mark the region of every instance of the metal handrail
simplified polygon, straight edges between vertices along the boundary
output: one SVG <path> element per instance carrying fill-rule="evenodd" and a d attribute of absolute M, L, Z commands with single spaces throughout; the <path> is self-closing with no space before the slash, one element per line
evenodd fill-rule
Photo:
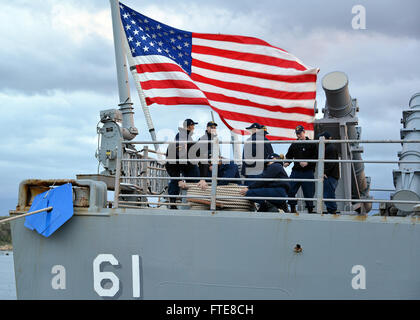
<path fill-rule="evenodd" d="M 242 181 L 246 180 L 255 181 L 292 181 L 311 182 L 318 181 L 318 179 L 307 179 L 279 178 L 229 178 L 217 177 L 214 179 L 224 181 Z M 129 177 L 123 176 L 125 177 L 120 177 L 120 179 L 130 178 L 131 179 L 155 179 L 176 180 L 210 180 L 213 178 L 211 177 L 146 177 L 148 176 L 140 177 L 133 177 L 127 176 Z"/>
<path fill-rule="evenodd" d="M 203 158 L 187 159 L 165 159 L 164 162 L 174 162 L 179 163 L 186 162 L 198 163 L 205 161 L 213 165 L 213 173 L 212 177 L 163 177 L 143 176 L 139 177 L 121 176 L 121 162 L 149 162 L 153 161 L 162 164 L 162 160 L 158 159 L 145 158 L 139 159 L 122 159 L 121 152 L 117 152 L 117 167 L 116 182 L 114 202 L 117 208 L 119 200 L 122 204 L 128 202 L 119 199 L 119 197 L 139 197 L 139 194 L 119 194 L 120 190 L 119 183 L 121 179 L 126 179 L 151 180 L 155 179 L 166 180 L 202 180 L 211 181 L 211 190 L 210 195 L 164 195 L 167 198 L 187 198 L 210 199 L 210 210 L 216 210 L 216 200 L 225 199 L 274 200 L 293 200 L 316 201 L 316 211 L 322 214 L 323 202 L 327 201 L 354 203 L 390 203 L 419 204 L 419 201 L 374 199 L 337 199 L 323 198 L 324 167 L 324 163 L 365 163 L 388 164 L 394 163 L 403 164 L 418 164 L 420 161 L 382 160 L 360 160 L 324 159 L 325 149 L 325 143 L 420 143 L 420 140 L 356 140 L 352 139 L 340 140 L 326 140 L 323 136 L 318 140 L 267 140 L 237 141 L 218 141 L 217 138 L 211 141 L 213 145 L 214 150 L 218 150 L 218 145 L 223 144 L 244 144 L 267 143 L 287 144 L 296 143 L 314 143 L 318 144 L 318 159 L 281 159 L 277 160 L 246 158 L 248 159 L 233 159 L 252 163 L 261 162 L 278 162 L 282 163 L 303 162 L 314 162 L 318 164 L 317 176 L 313 179 L 247 178 L 227 178 L 217 177 L 217 169 L 220 160 L 218 154 L 214 153 L 212 159 Z M 316 197 L 312 198 L 296 197 L 268 197 L 224 196 L 216 194 L 217 181 L 290 181 L 313 182 L 316 184 Z M 126 144 L 171 144 L 175 143 L 180 144 L 203 144 L 207 145 L 210 141 L 189 141 L 121 141 L 121 145 Z M 147 194 L 141 196 L 154 197 L 162 197 L 163 195 L 152 195 Z M 379 189 L 376 191 L 395 191 L 388 189 Z M 222 163 L 232 161 L 227 159 L 225 160 L 221 159 Z M 164 202 L 159 202 L 156 204 L 169 204 Z M 136 201 L 135 203 L 145 203 Z"/>
<path fill-rule="evenodd" d="M 354 160 L 332 159 L 324 159 L 323 162 L 336 163 L 367 163 L 390 164 L 394 163 L 407 164 L 419 164 L 420 161 L 411 161 L 389 160 Z M 282 163 L 286 162 L 290 163 L 295 162 L 319 162 L 319 159 L 283 159 L 279 160 L 273 159 L 266 159 L 242 158 L 240 159 L 233 159 L 232 161 L 238 160 L 242 161 L 257 162 L 278 162 Z M 205 158 L 202 159 L 198 158 L 192 159 L 184 158 L 179 159 L 166 159 L 162 161 L 169 162 L 192 162 L 209 161 Z M 147 162 L 152 161 L 154 162 L 161 161 L 163 160 L 149 159 L 122 159 L 123 162 Z M 226 162 L 230 162 L 230 158 L 229 161 L 226 160 Z"/>
<path fill-rule="evenodd" d="M 353 199 L 327 198 L 322 199 L 327 202 L 329 201 L 346 202 L 351 202 L 376 203 L 393 203 L 414 204 L 418 204 L 420 201 L 406 200 L 397 200 L 375 199 Z M 292 197 L 262 197 L 236 196 L 232 196 L 216 195 L 216 199 L 245 199 L 252 200 L 250 199 L 265 200 L 294 200 L 313 201 L 317 201 L 317 198 L 312 198 L 298 197 L 300 198 Z M 164 195 L 165 198 L 182 198 L 201 199 L 205 198 L 207 199 L 211 199 L 212 195 Z M 138 194 L 122 194 L 119 196 L 130 197 L 138 197 Z M 162 195 L 146 195 L 149 197 L 162 197 Z M 178 205 L 178 203 L 175 204 Z"/>
<path fill-rule="evenodd" d="M 244 141 L 233 141 L 229 140 L 225 141 L 219 141 L 218 144 L 247 144 L 262 143 L 279 144 L 302 143 L 319 143 L 321 140 L 297 140 L 293 139 L 287 140 L 264 140 L 260 140 Z M 360 140 L 352 139 L 334 140 L 325 140 L 325 143 L 387 143 L 420 143 L 420 140 Z M 167 141 L 161 140 L 163 141 L 122 141 L 122 144 L 171 144 L 175 143 L 180 144 L 185 144 L 208 143 L 208 141 L 194 141 L 190 140 L 184 141 Z"/>

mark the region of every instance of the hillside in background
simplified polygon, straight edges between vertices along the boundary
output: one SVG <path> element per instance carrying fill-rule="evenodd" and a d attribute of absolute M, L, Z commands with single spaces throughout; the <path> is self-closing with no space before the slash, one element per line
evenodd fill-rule
<path fill-rule="evenodd" d="M 7 223 L 0 224 L 0 247 L 4 246 L 8 246 L 12 244 L 11 238 L 11 234 L 10 223 L 7 222 Z"/>

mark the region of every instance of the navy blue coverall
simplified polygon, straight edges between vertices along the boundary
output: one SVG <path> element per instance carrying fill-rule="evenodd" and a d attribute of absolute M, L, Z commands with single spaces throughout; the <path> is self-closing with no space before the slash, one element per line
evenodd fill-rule
<path fill-rule="evenodd" d="M 287 197 L 288 192 L 290 187 L 288 181 L 256 181 L 248 186 L 248 190 L 246 194 L 247 197 Z M 282 164 L 278 162 L 273 163 L 267 166 L 267 167 L 263 172 L 261 178 L 281 178 L 286 179 L 288 178 L 287 174 L 284 169 Z M 266 200 L 275 206 L 279 208 L 285 205 L 286 200 Z M 265 200 L 258 199 L 252 200 L 251 201 L 261 204 L 263 204 Z"/>
<path fill-rule="evenodd" d="M 318 159 L 318 154 L 317 145 L 312 143 L 305 143 L 294 142 L 290 146 L 286 155 L 286 159 Z M 292 170 L 290 177 L 292 179 L 314 179 L 314 174 L 316 163 L 314 162 L 308 162 L 307 166 L 302 167 L 299 162 L 294 162 Z M 313 198 L 315 190 L 315 186 L 314 182 L 291 181 L 290 185 L 290 189 L 288 193 L 288 197 L 295 197 L 298 190 L 301 186 L 305 198 Z M 307 209 L 312 211 L 314 206 L 312 201 L 305 201 Z M 290 206 L 296 206 L 297 202 L 296 200 L 289 200 L 288 202 Z M 305 140 L 310 140 L 307 136 Z"/>

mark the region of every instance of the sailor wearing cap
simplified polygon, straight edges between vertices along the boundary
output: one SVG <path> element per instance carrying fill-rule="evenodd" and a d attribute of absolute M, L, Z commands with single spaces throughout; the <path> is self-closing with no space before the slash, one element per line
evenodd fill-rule
<path fill-rule="evenodd" d="M 286 159 L 318 159 L 317 145 L 313 143 L 292 143 L 290 146 L 286 155 Z M 314 179 L 314 172 L 316 163 L 314 162 L 300 161 L 302 162 L 294 162 L 290 178 L 295 179 Z M 296 193 L 301 186 L 305 198 L 312 198 L 315 191 L 315 186 L 314 182 L 291 181 L 288 197 L 295 197 Z M 298 125 L 295 130 L 297 140 L 311 140 L 305 136 L 305 130 L 302 125 Z M 290 212 L 296 212 L 296 208 L 297 200 L 288 200 L 289 204 L 291 208 Z M 305 201 L 308 212 L 312 213 L 314 208 L 313 201 Z M 285 162 L 284 167 L 288 166 L 291 162 Z"/>
<path fill-rule="evenodd" d="M 213 146 L 212 141 L 217 135 L 217 123 L 210 120 L 207 124 L 206 130 L 203 136 L 202 135 L 199 139 L 197 155 L 200 159 L 199 165 L 200 173 L 200 177 L 209 177 L 209 166 L 210 166 L 213 153 Z M 201 179 L 200 184 L 206 185 L 205 180 Z"/>
<path fill-rule="evenodd" d="M 261 128 L 263 130 L 264 136 L 265 141 L 269 141 L 270 140 L 266 137 L 269 133 L 267 127 L 268 126 L 262 125 Z M 272 151 L 273 149 L 271 143 L 266 143 L 266 145 L 269 145 L 269 149 L 270 147 Z"/>
<path fill-rule="evenodd" d="M 218 168 L 218 172 L 217 177 L 228 178 L 240 178 L 238 166 L 239 165 L 235 164 L 233 160 L 228 161 L 222 161 L 223 159 L 221 156 L 219 161 Z M 221 180 L 216 184 L 221 185 L 236 184 L 240 184 L 238 180 L 231 180 L 233 181 L 225 180 Z M 209 176 L 211 176 L 212 172 L 212 165 L 208 168 L 210 169 Z"/>
<path fill-rule="evenodd" d="M 188 154 L 191 148 L 195 143 L 193 142 L 192 137 L 196 122 L 191 119 L 186 119 L 183 123 L 183 127 L 179 127 L 179 131 L 175 137 L 175 142 L 169 144 L 166 154 L 167 161 L 165 167 L 170 177 L 180 177 L 181 175 L 185 177 L 200 177 L 198 166 L 189 161 Z M 178 195 L 181 187 L 185 188 L 185 181 L 175 180 L 170 180 L 168 187 L 168 195 Z M 176 198 L 171 198 L 168 200 L 172 203 L 176 203 Z M 177 207 L 172 204 L 171 209 L 177 209 Z M 182 142 L 183 141 L 189 141 L 187 142 Z M 181 141 L 181 143 L 177 142 Z"/>
<path fill-rule="evenodd" d="M 199 164 L 200 174 L 201 179 L 197 185 L 204 190 L 208 187 L 208 185 L 205 179 L 206 177 L 208 182 L 212 175 L 212 169 L 211 160 L 213 156 L 213 145 L 211 142 L 217 135 L 216 129 L 218 124 L 213 121 L 209 121 L 204 135 L 200 137 L 199 141 L 205 144 L 204 146 L 198 143 L 199 147 L 196 153 L 200 160 Z M 233 161 L 228 161 L 219 156 L 218 169 L 217 177 L 230 178 L 240 178 L 238 167 Z M 238 183 L 238 181 L 220 180 L 216 183 L 219 185 L 226 185 L 230 183 Z M 220 149 L 218 154 L 220 155 Z"/>
<path fill-rule="evenodd" d="M 243 160 L 241 174 L 247 178 L 256 178 L 260 177 L 263 171 L 266 166 L 266 163 L 258 161 L 251 161 L 256 159 L 260 160 L 267 159 L 270 154 L 274 152 L 271 143 L 245 143 L 244 145 L 242 158 Z M 249 130 L 251 132 L 251 136 L 247 140 L 247 142 L 254 141 L 269 141 L 265 136 L 263 126 L 258 123 L 254 123 L 245 129 Z M 246 186 L 254 182 L 253 181 L 248 180 L 244 182 Z"/>
<path fill-rule="evenodd" d="M 263 125 L 262 124 L 262 128 L 264 131 L 264 135 L 270 134 L 268 132 L 267 126 Z"/>
<path fill-rule="evenodd" d="M 228 160 L 222 157 L 219 157 L 217 177 L 228 178 L 233 178 L 238 179 L 240 178 L 238 166 L 233 160 Z M 239 181 L 237 180 L 218 180 L 217 185 L 239 184 Z M 204 190 L 208 187 L 206 182 L 203 178 L 197 185 Z M 208 168 L 208 172 L 207 175 L 208 179 L 206 180 L 211 180 L 213 166 L 210 164 Z"/>
<path fill-rule="evenodd" d="M 256 181 L 248 186 L 247 188 L 241 189 L 240 193 L 248 197 L 287 197 L 288 192 L 290 187 L 288 181 L 277 180 L 279 181 Z M 274 161 L 268 161 L 266 169 L 263 172 L 261 178 L 271 178 L 288 179 L 287 173 L 285 171 L 281 162 L 277 162 L 274 160 L 279 160 L 285 157 L 272 152 L 267 158 Z M 258 199 L 252 200 L 250 200 L 261 205 L 258 211 L 267 211 L 278 212 L 278 208 L 282 209 L 284 212 L 288 212 L 287 204 L 285 200 L 264 200 Z"/>
<path fill-rule="evenodd" d="M 326 199 L 335 199 L 335 191 L 338 183 L 339 175 L 339 162 L 324 162 L 324 182 L 323 197 Z M 325 143 L 325 159 L 338 159 L 338 151 L 336 145 L 333 143 Z M 337 206 L 336 202 L 332 201 L 325 201 L 325 205 L 327 209 L 327 213 L 332 214 L 336 214 L 337 210 Z M 325 131 L 318 135 L 318 139 L 323 136 L 327 140 L 331 139 L 331 136 L 329 132 Z"/>

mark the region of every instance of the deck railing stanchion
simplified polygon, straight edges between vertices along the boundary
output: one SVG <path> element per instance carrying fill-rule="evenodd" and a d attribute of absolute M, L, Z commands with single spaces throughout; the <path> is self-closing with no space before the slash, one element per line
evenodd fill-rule
<path fill-rule="evenodd" d="M 117 160 L 115 176 L 114 198 L 113 208 L 118 208 L 119 206 L 119 199 L 120 187 L 121 169 L 122 149 L 122 143 L 121 141 L 118 145 L 117 150 Z"/>
<path fill-rule="evenodd" d="M 149 162 L 144 162 L 142 168 L 141 172 L 143 173 L 144 171 L 145 176 L 150 176 L 149 172 L 151 171 L 148 168 L 150 164 Z M 148 146 L 144 146 L 143 149 L 143 157 L 146 159 L 150 158 L 149 157 L 149 148 Z M 146 191 L 149 183 L 147 180 L 143 180 L 144 183 L 141 186 L 144 191 Z"/>
<path fill-rule="evenodd" d="M 219 156 L 219 145 L 217 136 L 215 136 L 212 141 L 212 158 L 211 162 L 212 166 L 212 178 L 211 195 L 211 199 L 210 210 L 216 210 L 216 201 L 217 181 L 218 168 Z"/>
<path fill-rule="evenodd" d="M 318 152 L 318 159 L 317 174 L 316 195 L 317 201 L 316 212 L 321 214 L 323 211 L 323 194 L 324 174 L 324 170 L 325 148 L 325 139 L 322 135 L 319 139 Z"/>

